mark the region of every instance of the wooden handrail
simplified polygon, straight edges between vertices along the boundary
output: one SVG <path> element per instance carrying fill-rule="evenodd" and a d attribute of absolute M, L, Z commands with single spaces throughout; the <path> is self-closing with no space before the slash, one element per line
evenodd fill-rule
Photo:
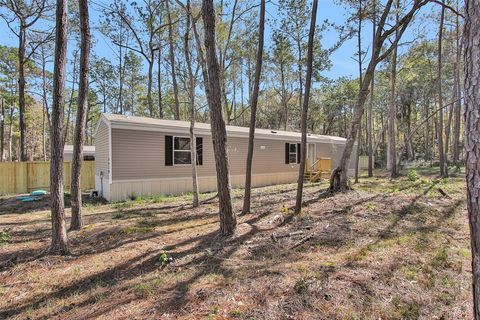
<path fill-rule="evenodd" d="M 308 169 L 310 170 L 308 171 L 312 171 L 312 169 L 314 169 L 316 165 L 320 160 L 321 159 L 317 159 Z"/>

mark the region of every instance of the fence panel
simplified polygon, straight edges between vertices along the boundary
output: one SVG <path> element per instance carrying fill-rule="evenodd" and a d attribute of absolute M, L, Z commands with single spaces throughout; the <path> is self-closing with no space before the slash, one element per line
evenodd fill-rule
<path fill-rule="evenodd" d="M 36 189 L 42 189 L 49 190 L 50 186 L 50 162 L 0 162 L 0 195 L 28 193 Z M 84 161 L 82 167 L 81 186 L 83 190 L 86 190 L 94 188 L 94 161 Z M 70 188 L 71 180 L 71 162 L 64 162 L 63 176 L 65 189 Z"/>

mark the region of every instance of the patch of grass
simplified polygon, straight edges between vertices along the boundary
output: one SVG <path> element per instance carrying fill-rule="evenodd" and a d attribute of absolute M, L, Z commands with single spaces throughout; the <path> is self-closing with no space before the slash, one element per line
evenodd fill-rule
<path fill-rule="evenodd" d="M 234 318 L 238 318 L 242 316 L 243 312 L 242 314 L 242 311 L 235 309 L 230 311 L 229 310 L 229 315 Z"/>
<path fill-rule="evenodd" d="M 471 251 L 469 250 L 463 249 L 459 249 L 458 251 L 458 255 L 464 258 L 471 259 Z"/>
<path fill-rule="evenodd" d="M 117 212 L 112 215 L 112 219 L 124 219 L 125 217 L 126 216 L 124 212 L 120 211 Z"/>
<path fill-rule="evenodd" d="M 131 226 L 127 226 L 129 227 L 124 227 L 121 231 L 125 234 L 129 235 L 136 234 L 145 234 L 153 231 L 154 229 L 154 227 L 145 227 Z"/>
<path fill-rule="evenodd" d="M 145 298 L 149 297 L 154 294 L 154 289 L 152 285 L 148 283 L 142 283 L 138 285 L 137 285 L 134 290 L 136 296 L 143 298 Z"/>
<path fill-rule="evenodd" d="M 108 298 L 109 294 L 107 291 L 102 290 L 98 290 L 94 292 L 92 296 L 95 301 L 95 302 L 99 302 L 107 298 Z"/>
<path fill-rule="evenodd" d="M 305 278 L 302 277 L 296 280 L 294 287 L 294 291 L 299 294 L 302 294 L 306 292 L 308 288 L 308 284 Z"/>
<path fill-rule="evenodd" d="M 421 309 L 421 306 L 418 302 L 414 301 L 407 301 L 402 299 L 404 298 L 394 297 L 392 300 L 392 304 L 393 304 L 396 311 L 399 314 L 401 319 L 410 320 L 415 320 L 419 318 Z"/>
<path fill-rule="evenodd" d="M 421 270 L 422 269 L 417 266 L 413 266 L 407 265 L 409 266 L 405 266 L 402 268 L 402 272 L 404 273 L 406 279 L 409 280 L 414 280 L 418 277 Z"/>
<path fill-rule="evenodd" d="M 72 270 L 72 274 L 75 275 L 76 275 L 80 274 L 83 268 L 79 266 L 75 266 Z"/>
<path fill-rule="evenodd" d="M 3 245 L 8 243 L 11 239 L 11 228 L 5 228 L 0 230 L 0 245 Z"/>
<path fill-rule="evenodd" d="M 0 284 L 0 297 L 1 297 L 5 294 L 6 290 L 6 287 L 5 286 Z"/>
<path fill-rule="evenodd" d="M 447 290 L 442 290 L 436 294 L 436 299 L 437 299 L 443 303 L 445 305 L 451 305 L 455 302 L 456 296 L 455 294 Z"/>
<path fill-rule="evenodd" d="M 208 316 L 207 318 L 208 320 L 212 320 L 216 318 L 216 316 L 219 312 L 220 311 L 220 307 L 218 306 L 213 306 L 211 312 Z"/>
<path fill-rule="evenodd" d="M 327 267 L 334 267 L 338 264 L 335 262 L 331 261 L 327 261 L 321 264 L 324 266 Z"/>
<path fill-rule="evenodd" d="M 447 248 L 444 246 L 443 246 L 439 248 L 435 254 L 432 260 L 432 266 L 437 269 L 442 268 L 443 268 L 447 265 L 448 261 L 448 255 Z"/>
<path fill-rule="evenodd" d="M 368 202 L 365 207 L 366 210 L 370 212 L 374 212 L 376 209 L 376 205 L 374 203 L 370 202 Z"/>

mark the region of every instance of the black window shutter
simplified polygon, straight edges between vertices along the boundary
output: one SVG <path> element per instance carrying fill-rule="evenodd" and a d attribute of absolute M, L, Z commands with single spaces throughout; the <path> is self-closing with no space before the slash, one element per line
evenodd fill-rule
<path fill-rule="evenodd" d="M 285 143 L 285 164 L 289 164 L 289 143 Z"/>
<path fill-rule="evenodd" d="M 196 144 L 197 160 L 197 164 L 199 165 L 203 165 L 203 138 L 201 137 L 196 137 Z"/>
<path fill-rule="evenodd" d="M 299 142 L 297 145 L 297 163 L 300 163 L 301 151 L 301 145 Z"/>
<path fill-rule="evenodd" d="M 166 134 L 165 139 L 165 166 L 172 166 L 173 164 L 173 136 L 167 136 Z"/>

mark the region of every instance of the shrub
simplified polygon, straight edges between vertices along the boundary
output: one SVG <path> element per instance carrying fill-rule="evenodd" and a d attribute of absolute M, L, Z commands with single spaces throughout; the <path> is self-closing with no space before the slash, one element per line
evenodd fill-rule
<path fill-rule="evenodd" d="M 419 176 L 416 170 L 412 169 L 408 172 L 407 176 L 410 181 L 416 181 L 419 177 Z"/>

